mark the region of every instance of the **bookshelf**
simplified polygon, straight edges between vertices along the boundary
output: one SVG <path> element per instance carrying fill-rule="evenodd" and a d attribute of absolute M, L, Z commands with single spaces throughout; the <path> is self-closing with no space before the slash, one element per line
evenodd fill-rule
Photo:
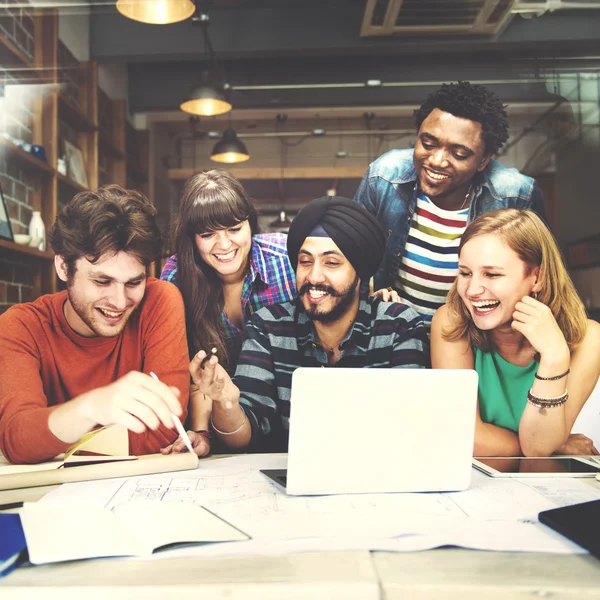
<path fill-rule="evenodd" d="M 16 90 L 32 83 L 45 83 L 37 96 L 29 99 L 21 124 L 14 125 L 1 115 L 0 133 L 8 132 L 10 140 L 0 134 L 0 180 L 5 196 L 14 233 L 26 233 L 32 211 L 40 211 L 48 233 L 59 211 L 75 194 L 108 183 L 126 184 L 147 194 L 148 139 L 146 132 L 138 132 L 127 121 L 126 100 L 112 100 L 98 85 L 98 65 L 92 61 L 78 61 L 58 37 L 58 12 L 51 10 L 38 11 L 25 9 L 14 15 L 15 25 L 25 30 L 25 37 L 11 39 L 4 29 L 0 29 L 0 67 L 6 86 Z M 0 240 L 0 294 L 0 313 L 18 297 L 18 301 L 30 300 L 42 294 L 55 292 L 59 287 L 53 264 L 53 254 L 49 248 L 44 252 L 6 240 Z M 47 160 L 43 161 L 13 142 L 15 138 L 23 140 L 24 144 L 43 146 Z M 68 146 L 75 148 L 80 155 L 84 177 L 75 169 L 66 152 Z M 58 161 L 64 158 L 67 164 L 66 174 L 57 171 Z M 22 110 L 18 100 L 14 100 L 15 112 Z"/>

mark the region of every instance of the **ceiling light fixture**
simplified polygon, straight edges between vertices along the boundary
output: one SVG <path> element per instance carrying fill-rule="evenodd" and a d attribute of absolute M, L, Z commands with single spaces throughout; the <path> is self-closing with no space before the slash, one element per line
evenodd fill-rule
<path fill-rule="evenodd" d="M 213 116 L 226 113 L 232 109 L 232 105 L 227 98 L 224 85 L 221 81 L 208 31 L 209 21 L 208 15 L 204 13 L 194 20 L 202 27 L 204 39 L 204 52 L 210 68 L 203 71 L 199 83 L 191 88 L 185 101 L 180 105 L 180 109 L 191 114 L 203 116 Z"/>
<path fill-rule="evenodd" d="M 291 224 L 290 220 L 287 216 L 285 210 L 281 210 L 278 217 L 277 217 L 272 221 L 268 224 L 268 231 L 272 233 L 287 233 Z"/>
<path fill-rule="evenodd" d="M 190 0 L 118 0 L 116 3 L 117 10 L 124 16 L 133 20 L 150 24 L 166 24 L 175 23 L 191 17 L 195 10 L 195 4 Z"/>
<path fill-rule="evenodd" d="M 204 71 L 201 76 L 200 83 L 190 89 L 187 99 L 180 105 L 180 109 L 188 113 L 201 116 L 213 116 L 225 113 L 232 109 L 231 103 L 227 100 L 223 86 L 214 80 L 210 71 Z"/>
<path fill-rule="evenodd" d="M 228 128 L 223 133 L 222 138 L 215 144 L 210 159 L 216 162 L 232 164 L 244 162 L 251 158 L 244 143 L 238 138 L 236 133 L 231 127 L 231 121 Z"/>

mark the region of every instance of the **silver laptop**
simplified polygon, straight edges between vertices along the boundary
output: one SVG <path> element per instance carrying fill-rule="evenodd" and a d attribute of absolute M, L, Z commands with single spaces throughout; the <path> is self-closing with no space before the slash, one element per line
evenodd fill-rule
<path fill-rule="evenodd" d="M 379 369 L 339 368 L 299 368 L 293 373 L 292 382 L 290 426 L 287 472 L 264 471 L 266 475 L 283 484 L 290 495 L 311 495 L 357 493 L 451 491 L 463 490 L 469 487 L 471 478 L 478 380 L 477 373 L 471 370 Z"/>

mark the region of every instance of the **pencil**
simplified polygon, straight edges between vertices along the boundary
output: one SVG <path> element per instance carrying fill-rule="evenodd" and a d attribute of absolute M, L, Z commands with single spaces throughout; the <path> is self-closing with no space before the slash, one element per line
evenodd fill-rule
<path fill-rule="evenodd" d="M 12 503 L 0 504 L 0 511 L 5 510 L 18 508 L 23 507 L 24 502 L 14 502 Z"/>
<path fill-rule="evenodd" d="M 215 356 L 217 352 L 217 349 L 218 348 L 214 347 L 211 349 L 211 353 L 207 353 L 206 357 L 202 359 L 200 367 L 203 369 L 212 356 Z"/>

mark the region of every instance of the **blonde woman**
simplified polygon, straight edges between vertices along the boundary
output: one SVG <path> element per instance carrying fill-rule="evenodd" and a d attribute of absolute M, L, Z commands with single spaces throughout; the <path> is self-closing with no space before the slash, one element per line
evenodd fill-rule
<path fill-rule="evenodd" d="M 444 306 L 437 310 L 432 323 L 431 346 L 433 368 L 474 368 L 479 374 L 479 394 L 474 451 L 475 456 L 547 456 L 554 453 L 569 454 L 599 454 L 591 440 L 580 434 L 570 435 L 573 424 L 597 383 L 600 372 L 600 324 L 586 318 L 585 311 L 566 270 L 554 238 L 542 221 L 531 211 L 505 209 L 484 214 L 471 223 L 463 234 L 459 248 L 459 273 Z"/>

